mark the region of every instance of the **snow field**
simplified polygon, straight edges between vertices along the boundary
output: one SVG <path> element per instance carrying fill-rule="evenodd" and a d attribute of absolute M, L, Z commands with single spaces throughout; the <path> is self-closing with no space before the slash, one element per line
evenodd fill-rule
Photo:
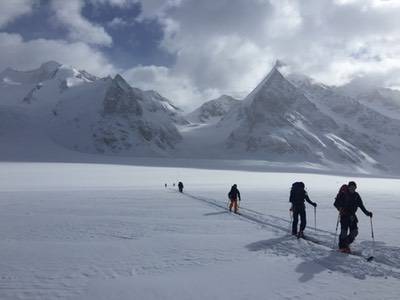
<path fill-rule="evenodd" d="M 400 239 L 396 233 L 398 218 L 397 179 L 355 178 L 322 175 L 287 173 L 273 173 L 89 164 L 31 163 L 0 163 L 0 299 L 350 299 L 397 299 L 399 293 Z M 331 244 L 337 215 L 332 205 L 338 186 L 350 179 L 356 180 L 366 207 L 374 212 L 375 237 L 377 241 L 375 250 L 376 262 L 368 263 L 361 257 L 341 255 L 326 245 Z M 291 182 L 303 179 L 313 201 L 318 203 L 318 231 L 314 232 L 312 207 L 307 206 L 308 222 L 307 234 L 321 241 L 320 245 L 288 236 L 288 195 Z M 230 215 L 225 208 L 227 192 L 233 183 L 237 183 L 242 195 L 242 216 Z M 370 250 L 369 219 L 358 211 L 360 233 L 354 248 L 361 252 Z M 178 194 L 171 185 L 181 179 L 185 185 L 185 194 Z M 165 181 L 170 185 L 166 190 L 163 186 Z"/>

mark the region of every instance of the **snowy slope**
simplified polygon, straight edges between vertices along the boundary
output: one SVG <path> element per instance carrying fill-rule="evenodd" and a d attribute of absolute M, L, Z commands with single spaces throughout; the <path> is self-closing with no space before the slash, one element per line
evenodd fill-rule
<path fill-rule="evenodd" d="M 360 87 L 356 91 L 350 82 L 349 84 L 343 87 L 336 88 L 336 91 L 344 95 L 346 95 L 356 99 L 362 103 L 370 108 L 383 114 L 391 118 L 400 119 L 400 91 L 394 90 L 387 88 L 364 88 Z"/>
<path fill-rule="evenodd" d="M 84 299 L 88 300 L 161 299 L 181 300 L 188 299 L 311 299 L 396 300 L 400 292 L 400 241 L 398 233 L 398 192 L 399 180 L 372 178 L 354 178 L 366 207 L 374 212 L 375 244 L 371 242 L 369 218 L 358 211 L 360 233 L 352 247 L 354 251 L 368 255 L 374 250 L 375 261 L 368 263 L 364 258 L 338 253 L 333 246 L 337 213 L 332 204 L 338 187 L 350 179 L 345 177 L 295 173 L 247 172 L 93 164 L 0 163 L 0 237 L 1 279 L 0 298 L 6 300 Z M 321 245 L 290 237 L 289 232 L 288 196 L 291 183 L 300 180 L 305 182 L 311 199 L 317 202 L 317 230 L 314 229 L 312 209 L 307 205 L 308 226 L 305 232 L 309 237 L 321 240 Z M 237 183 L 242 195 L 241 208 L 242 216 L 228 214 L 226 207 L 226 193 L 233 182 Z M 180 179 L 185 183 L 185 194 L 179 194 L 173 189 L 163 187 L 164 181 L 170 185 Z"/>
<path fill-rule="evenodd" d="M 357 147 L 348 137 L 343 135 L 342 124 L 327 111 L 323 110 L 306 96 L 302 90 L 290 82 L 280 73 L 275 66 L 266 77 L 245 99 L 235 112 L 224 118 L 219 125 L 225 127 L 231 127 L 232 130 L 226 141 L 227 151 L 232 152 L 242 151 L 246 153 L 248 157 L 254 157 L 277 161 L 307 161 L 311 163 L 328 164 L 339 164 L 351 166 L 361 172 L 380 167 L 378 162 L 363 148 Z"/>
<path fill-rule="evenodd" d="M 44 152 L 48 151 L 48 144 L 53 141 L 70 149 L 91 153 L 123 154 L 128 155 L 165 155 L 181 138 L 175 125 L 188 123 L 181 115 L 181 111 L 170 103 L 167 99 L 152 91 L 143 91 L 130 87 L 121 76 L 100 79 L 85 72 L 53 62 L 44 64 L 37 70 L 24 72 L 8 69 L 1 73 L 0 80 L 0 111 L 8 111 L 17 116 L 23 114 L 23 117 L 15 118 L 14 123 L 18 119 L 24 119 L 23 124 L 16 126 L 3 120 L 1 128 L 2 132 L 9 132 L 8 126 L 29 128 L 29 133 L 24 132 L 26 141 L 26 145 L 38 143 L 42 143 Z M 32 138 L 37 135 L 48 136 L 49 141 L 43 142 L 43 137 L 38 141 Z"/>
<path fill-rule="evenodd" d="M 375 102 L 375 105 L 369 104 L 367 100 L 359 96 L 354 96 L 354 93 L 344 93 L 336 88 L 323 85 L 311 79 L 303 77 L 293 76 L 291 79 L 305 94 L 311 100 L 317 105 L 319 109 L 333 118 L 341 126 L 337 132 L 339 136 L 378 161 L 384 166 L 394 169 L 398 169 L 400 165 L 393 160 L 398 154 L 400 150 L 400 118 L 396 115 L 396 111 L 392 109 L 389 114 L 384 101 L 382 98 L 379 103 Z"/>
<path fill-rule="evenodd" d="M 222 95 L 221 97 L 206 102 L 196 109 L 187 115 L 187 119 L 194 123 L 202 123 L 217 122 L 229 112 L 232 108 L 237 106 L 240 102 L 240 101 L 232 97 L 226 95 Z"/>
<path fill-rule="evenodd" d="M 247 166 L 252 160 L 264 161 L 268 164 L 309 165 L 313 168 L 352 171 L 363 173 L 399 173 L 400 163 L 396 158 L 400 152 L 400 93 L 387 89 L 368 89 L 356 94 L 356 89 L 329 87 L 302 75 L 292 75 L 287 78 L 281 74 L 277 65 L 244 100 L 239 101 L 227 96 L 212 100 L 186 115 L 170 101 L 154 91 L 144 91 L 130 86 L 121 76 L 98 78 L 85 72 L 54 62 L 47 62 L 35 71 L 20 71 L 7 69 L 0 74 L 0 131 L 0 142 L 4 145 L 0 150 L 0 159 L 5 160 L 42 160 L 46 157 L 51 157 L 55 160 L 63 160 L 67 157 L 76 157 L 77 162 L 92 160 L 87 156 L 79 156 L 78 153 L 102 154 L 130 157 L 166 157 L 204 159 L 246 160 Z"/>
<path fill-rule="evenodd" d="M 173 148 L 175 143 L 181 139 L 180 135 L 175 126 L 173 120 L 176 116 L 171 114 L 171 116 L 165 113 L 166 109 L 162 103 L 155 102 L 152 98 L 140 90 L 131 88 L 118 74 L 114 79 L 108 78 L 86 85 L 82 89 L 78 88 L 66 91 L 61 97 L 54 110 L 54 114 L 52 118 L 52 135 L 59 143 L 83 152 L 92 152 L 128 154 L 138 154 L 142 155 L 156 153 L 162 154 L 165 149 Z"/>

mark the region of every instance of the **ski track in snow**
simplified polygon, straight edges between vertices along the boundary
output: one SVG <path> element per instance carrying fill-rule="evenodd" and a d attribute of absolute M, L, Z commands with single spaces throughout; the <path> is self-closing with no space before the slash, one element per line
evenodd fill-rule
<path fill-rule="evenodd" d="M 384 292 L 382 299 L 396 299 L 400 267 L 399 247 L 386 245 L 383 241 L 377 239 L 373 262 L 369 263 L 362 257 L 341 254 L 332 249 L 333 233 L 322 226 L 315 232 L 310 224 L 306 234 L 322 243 L 318 244 L 305 240 L 298 240 L 288 235 L 290 223 L 278 213 L 281 206 L 287 209 L 287 186 L 300 174 L 291 174 L 204 170 L 179 170 L 187 188 L 184 194 L 162 187 L 165 178 L 173 178 L 179 173 L 177 169 L 167 168 L 72 164 L 28 164 L 6 163 L 0 170 L 0 299 L 147 299 L 321 299 L 321 290 L 323 299 L 347 299 L 357 294 L 360 299 L 375 299 Z M 378 206 L 377 212 L 388 219 L 397 214 L 391 212 L 399 204 L 393 199 L 397 180 L 364 178 L 358 180 L 368 198 L 381 199 L 385 205 Z M 345 180 L 331 176 L 301 174 L 310 190 L 311 199 L 317 200 L 321 210 L 328 206 L 318 199 L 331 197 L 320 192 Z M 225 194 L 226 182 L 237 181 L 245 200 L 239 216 L 227 213 L 227 202 L 216 199 Z M 396 220 L 387 224 L 377 223 L 377 236 L 396 241 L 393 229 Z M 356 250 L 370 248 L 364 228 L 355 246 Z M 238 283 L 227 290 L 219 284 L 230 276 Z M 376 183 L 379 194 L 372 194 L 368 188 L 371 182 Z M 324 224 L 330 224 L 334 215 L 327 214 Z M 268 214 L 263 210 L 259 203 L 269 205 Z M 336 283 L 346 287 L 341 291 L 337 291 Z M 267 200 L 263 182 L 268 182 Z M 353 285 L 360 285 L 360 290 L 352 291 Z"/>
<path fill-rule="evenodd" d="M 367 255 L 359 254 L 354 254 L 350 255 L 339 253 L 333 245 L 334 233 L 329 232 L 317 229 L 317 231 L 309 233 L 310 238 L 298 240 L 290 234 L 290 222 L 282 218 L 270 215 L 267 216 L 253 210 L 241 207 L 238 217 L 267 227 L 278 234 L 285 232 L 284 236 L 269 240 L 259 241 L 247 246 L 250 251 L 254 251 L 267 250 L 277 255 L 285 256 L 290 255 L 295 255 L 304 259 L 305 263 L 298 267 L 298 271 L 307 268 L 310 263 L 316 263 L 321 266 L 320 272 L 326 269 L 350 274 L 356 278 L 363 279 L 367 276 L 381 276 L 385 277 L 389 276 L 400 279 L 400 248 L 396 247 L 386 246 L 384 242 L 375 242 L 374 252 L 373 254 L 375 262 L 366 262 Z M 226 210 L 228 210 L 227 206 L 221 202 L 214 199 L 205 198 L 185 193 L 190 198 L 202 201 L 210 205 Z M 371 249 L 373 243 L 365 241 L 362 243 L 365 248 Z"/>

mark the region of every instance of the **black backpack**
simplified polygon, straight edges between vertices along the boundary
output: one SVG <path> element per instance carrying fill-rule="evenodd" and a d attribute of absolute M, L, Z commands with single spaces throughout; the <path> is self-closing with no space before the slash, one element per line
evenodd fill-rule
<path fill-rule="evenodd" d="M 306 193 L 304 189 L 305 187 L 304 183 L 302 182 L 296 182 L 292 184 L 292 186 L 290 194 L 290 202 L 292 202 L 294 204 L 299 204 L 304 203 L 305 193 Z"/>

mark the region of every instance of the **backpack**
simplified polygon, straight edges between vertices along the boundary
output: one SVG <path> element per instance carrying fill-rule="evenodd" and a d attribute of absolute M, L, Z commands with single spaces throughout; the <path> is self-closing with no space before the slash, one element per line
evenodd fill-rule
<path fill-rule="evenodd" d="M 237 189 L 232 188 L 228 194 L 228 198 L 230 199 L 234 199 L 237 198 L 237 193 L 238 195 Z"/>
<path fill-rule="evenodd" d="M 339 190 L 338 195 L 342 193 L 348 193 L 348 186 L 347 184 L 343 184 Z"/>
<path fill-rule="evenodd" d="M 305 186 L 303 182 L 296 182 L 292 184 L 292 188 L 291 189 L 293 192 L 304 191 Z"/>
<path fill-rule="evenodd" d="M 303 182 L 296 182 L 292 184 L 292 187 L 290 193 L 290 202 L 291 202 L 295 205 L 304 203 L 304 198 L 306 194 L 305 189 L 304 191 L 305 186 Z"/>

